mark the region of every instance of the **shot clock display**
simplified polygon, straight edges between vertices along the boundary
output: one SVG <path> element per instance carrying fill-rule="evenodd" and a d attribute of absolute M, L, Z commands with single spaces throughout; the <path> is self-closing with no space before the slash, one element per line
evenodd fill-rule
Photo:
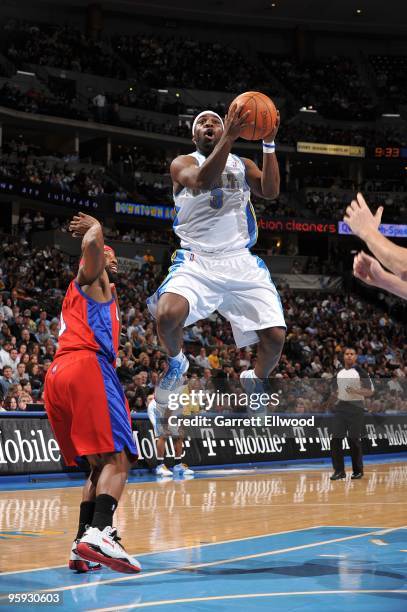
<path fill-rule="evenodd" d="M 373 155 L 375 158 L 398 159 L 407 159 L 407 147 L 378 146 L 373 148 Z"/>

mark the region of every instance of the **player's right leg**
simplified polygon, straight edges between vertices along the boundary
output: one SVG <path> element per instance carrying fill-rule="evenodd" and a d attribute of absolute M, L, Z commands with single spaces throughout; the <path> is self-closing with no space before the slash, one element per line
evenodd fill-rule
<path fill-rule="evenodd" d="M 156 388 L 155 397 L 158 403 L 165 405 L 168 403 L 169 394 L 177 391 L 182 385 L 183 377 L 189 366 L 188 362 L 182 352 L 183 334 L 183 327 L 205 318 L 215 311 L 222 300 L 221 292 L 211 273 L 211 266 L 207 264 L 205 269 L 202 264 L 201 258 L 191 252 L 178 248 L 168 274 L 161 285 L 151 297 L 147 299 L 147 305 L 152 315 L 156 320 L 158 335 L 161 343 L 166 349 L 169 356 L 168 369 Z"/>
<path fill-rule="evenodd" d="M 101 563 L 94 563 L 83 558 L 78 554 L 77 546 L 84 534 L 88 526 L 92 524 L 95 508 L 96 488 L 102 467 L 99 462 L 91 466 L 91 472 L 84 486 L 82 494 L 82 500 L 80 505 L 78 531 L 72 545 L 69 563 L 69 568 L 74 571 L 84 573 L 101 569 Z"/>
<path fill-rule="evenodd" d="M 126 573 L 138 573 L 141 569 L 139 562 L 127 553 L 121 543 L 116 529 L 113 525 L 113 516 L 123 491 L 131 464 L 126 450 L 116 453 L 110 453 L 87 457 L 91 465 L 101 465 L 100 473 L 96 487 L 95 507 L 92 522 L 77 545 L 77 549 L 80 556 L 89 561 L 100 563 L 115 571 Z"/>
<path fill-rule="evenodd" d="M 166 464 L 166 446 L 167 436 L 161 435 L 156 439 L 157 459 L 158 463 L 154 471 L 156 475 L 160 477 L 171 478 L 173 477 L 173 473 Z"/>
<path fill-rule="evenodd" d="M 87 457 L 92 469 L 99 471 L 96 483 L 88 481 L 89 493 L 95 503 L 91 524 L 91 534 L 98 543 L 96 535 L 103 534 L 104 543 L 111 550 L 104 560 L 103 555 L 89 554 L 88 548 L 82 546 L 83 540 L 89 533 L 88 529 L 76 547 L 79 556 L 83 559 L 96 563 L 103 563 L 115 570 L 134 573 L 140 571 L 140 564 L 128 555 L 120 544 L 116 529 L 112 525 L 112 517 L 127 478 L 130 462 L 135 460 L 137 453 L 132 433 L 130 414 L 122 388 L 112 365 L 101 356 L 89 351 L 80 351 L 56 360 L 47 373 L 45 396 L 46 407 L 50 422 L 67 465 L 76 465 L 78 456 Z"/>

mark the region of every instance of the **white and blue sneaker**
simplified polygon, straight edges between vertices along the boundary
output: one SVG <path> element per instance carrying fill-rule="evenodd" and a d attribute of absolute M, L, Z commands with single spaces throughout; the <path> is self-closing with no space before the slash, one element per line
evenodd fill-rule
<path fill-rule="evenodd" d="M 240 373 L 240 382 L 242 387 L 246 393 L 248 397 L 248 411 L 253 412 L 257 412 L 258 414 L 266 412 L 266 405 L 260 405 L 258 401 L 258 396 L 266 392 L 264 381 L 256 376 L 254 370 L 253 369 L 249 370 L 245 370 Z M 257 395 L 256 401 L 251 401 L 255 399 L 250 397 L 253 395 Z"/>
<path fill-rule="evenodd" d="M 194 471 L 185 464 L 180 463 L 182 464 L 178 464 L 173 467 L 173 475 L 176 476 L 181 477 L 188 476 L 192 476 L 194 475 Z"/>
<path fill-rule="evenodd" d="M 156 476 L 163 477 L 172 478 L 173 476 L 173 472 L 164 465 L 166 464 L 160 464 L 155 468 L 155 472 Z"/>
<path fill-rule="evenodd" d="M 155 398 L 158 404 L 164 404 L 168 402 L 170 394 L 175 392 L 183 386 L 184 376 L 188 370 L 189 366 L 189 362 L 183 353 L 180 359 L 169 359 L 169 365 L 168 369 L 163 377 L 159 382 L 155 390 Z"/>
<path fill-rule="evenodd" d="M 262 380 L 256 376 L 254 370 L 252 369 L 250 370 L 245 370 L 240 373 L 240 382 L 242 386 L 247 393 L 264 392 L 264 384 Z"/>

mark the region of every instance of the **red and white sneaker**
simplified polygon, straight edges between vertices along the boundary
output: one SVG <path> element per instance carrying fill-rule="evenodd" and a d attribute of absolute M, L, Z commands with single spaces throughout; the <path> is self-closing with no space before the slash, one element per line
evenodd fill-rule
<path fill-rule="evenodd" d="M 77 550 L 77 546 L 80 541 L 79 539 L 75 539 L 72 545 L 70 558 L 69 563 L 69 569 L 82 573 L 85 573 L 91 571 L 96 571 L 101 569 L 101 564 L 88 561 L 83 558 L 79 555 Z"/>
<path fill-rule="evenodd" d="M 95 527 L 89 527 L 78 544 L 77 549 L 80 556 L 87 560 L 104 565 L 115 571 L 132 574 L 140 572 L 141 566 L 139 562 L 128 554 L 120 543 L 120 539 L 117 533 L 117 529 L 107 525 L 102 531 Z"/>

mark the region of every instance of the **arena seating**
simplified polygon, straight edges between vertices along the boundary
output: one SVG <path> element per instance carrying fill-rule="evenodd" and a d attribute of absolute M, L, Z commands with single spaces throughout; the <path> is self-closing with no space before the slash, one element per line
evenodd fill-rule
<path fill-rule="evenodd" d="M 3 375 L 0 379 L 1 408 L 13 410 L 20 395 L 26 403 L 41 403 L 44 378 L 58 343 L 58 317 L 64 293 L 75 273 L 77 263 L 55 248 L 38 249 L 31 247 L 23 230 L 20 237 L 19 257 L 15 257 L 15 237 L 3 235 L 1 240 L 4 247 L 0 256 L 0 363 Z M 330 378 L 338 365 L 342 350 L 346 344 L 356 345 L 359 363 L 373 376 L 391 379 L 394 385 L 406 378 L 405 353 L 406 340 L 404 327 L 386 313 L 356 296 L 325 293 L 303 294 L 280 288 L 289 330 L 283 356 L 275 376 L 284 380 Z M 118 363 L 119 376 L 124 385 L 132 410 L 145 410 L 147 397 L 152 391 L 157 375 L 163 367 L 163 353 L 158 340 L 154 324 L 149 315 L 145 304 L 147 296 L 154 292 L 162 279 L 164 272 L 146 252 L 142 268 L 120 277 L 117 286 L 124 324 Z M 237 381 L 240 371 L 253 365 L 256 358 L 256 346 L 241 351 L 235 348 L 230 325 L 218 316 L 214 316 L 187 329 L 185 335 L 191 375 L 204 381 L 208 378 L 198 356 L 210 358 L 208 362 L 219 366 L 206 368 L 210 380 L 226 375 L 232 382 Z M 3 384 L 4 368 L 10 364 L 13 371 L 12 387 L 7 382 Z M 405 400 L 396 391 L 393 409 L 406 410 Z M 155 237 L 147 233 L 147 240 Z M 27 366 L 18 368 L 20 362 Z"/>

